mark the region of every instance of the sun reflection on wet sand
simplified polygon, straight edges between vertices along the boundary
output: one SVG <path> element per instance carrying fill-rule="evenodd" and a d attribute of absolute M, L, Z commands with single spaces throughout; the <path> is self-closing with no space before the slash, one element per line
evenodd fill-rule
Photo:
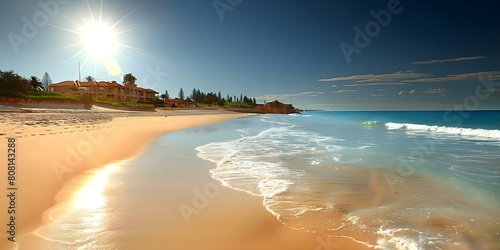
<path fill-rule="evenodd" d="M 106 199 L 102 193 L 107 187 L 107 182 L 109 175 L 115 171 L 118 165 L 114 164 L 109 164 L 106 168 L 102 170 L 91 179 L 84 188 L 75 195 L 75 199 L 74 204 L 75 209 L 94 209 L 102 207 L 106 204 Z"/>
<path fill-rule="evenodd" d="M 75 192 L 73 197 L 68 203 L 62 204 L 54 208 L 48 213 L 48 218 L 51 223 L 36 230 L 34 234 L 46 240 L 46 247 L 50 247 L 50 249 L 67 249 L 68 247 L 74 249 L 97 249 L 110 248 L 109 234 L 105 231 L 110 220 L 109 215 L 109 209 L 107 206 L 107 199 L 104 192 L 110 188 L 116 186 L 109 178 L 117 169 L 121 165 L 117 164 L 111 164 L 99 170 L 88 179 L 80 189 Z"/>

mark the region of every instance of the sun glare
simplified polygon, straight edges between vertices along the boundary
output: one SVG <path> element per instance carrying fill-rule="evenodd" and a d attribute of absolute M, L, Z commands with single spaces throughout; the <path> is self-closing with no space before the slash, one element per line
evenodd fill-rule
<path fill-rule="evenodd" d="M 107 57 L 111 56 L 117 47 L 117 42 L 112 30 L 107 26 L 103 24 L 99 23 L 91 23 L 85 27 L 81 34 L 88 55 L 97 58 L 105 59 Z"/>
<path fill-rule="evenodd" d="M 98 61 L 102 62 L 107 72 L 112 75 L 118 75 L 122 72 L 121 68 L 114 58 L 114 53 L 118 51 L 119 44 L 117 40 L 114 32 L 111 27 L 103 23 L 92 22 L 83 27 L 82 31 L 80 33 L 83 45 L 84 45 L 87 56 L 88 57 Z"/>
<path fill-rule="evenodd" d="M 96 209 L 105 205 L 106 199 L 103 193 L 108 187 L 108 177 L 118 168 L 118 164 L 110 164 L 104 169 L 99 171 L 93 178 L 89 180 L 85 187 L 78 192 L 75 197 L 75 202 L 74 206 L 79 209 Z"/>
<path fill-rule="evenodd" d="M 81 20 L 76 20 L 72 18 L 68 18 L 69 23 L 74 25 L 72 27 L 54 26 L 57 28 L 75 34 L 75 42 L 62 48 L 73 47 L 77 49 L 73 56 L 68 59 L 79 58 L 83 58 L 82 69 L 93 65 L 94 72 L 104 69 L 109 75 L 116 76 L 122 74 L 121 61 L 125 55 L 124 49 L 144 52 L 144 50 L 137 48 L 118 39 L 123 34 L 137 29 L 137 27 L 125 29 L 118 27 L 134 10 L 132 10 L 126 14 L 122 15 L 117 21 L 111 21 L 116 13 L 104 11 L 104 0 L 100 0 L 100 7 L 97 9 L 92 7 L 89 0 L 85 1 L 88 9 L 88 16 L 84 16 Z M 82 55 L 85 57 L 80 57 Z"/>

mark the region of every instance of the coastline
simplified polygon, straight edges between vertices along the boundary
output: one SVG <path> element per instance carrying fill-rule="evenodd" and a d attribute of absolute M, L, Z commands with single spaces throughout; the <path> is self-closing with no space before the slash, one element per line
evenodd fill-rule
<path fill-rule="evenodd" d="M 131 161 L 145 153 L 145 149 L 160 136 L 167 133 L 192 127 L 225 122 L 230 119 L 244 117 L 251 115 L 224 111 L 190 110 L 151 113 L 131 112 L 111 112 L 101 110 L 97 112 L 77 111 L 66 111 L 62 113 L 10 113 L 0 119 L 2 129 L 1 138 L 18 137 L 18 171 L 19 187 L 17 219 L 17 243 L 7 242 L 7 234 L 4 229 L 0 235 L 0 249 L 32 249 L 45 241 L 34 232 L 52 223 L 48 215 L 73 200 L 74 194 L 100 172 L 104 171 L 109 164 Z M 298 249 L 333 249 L 337 248 L 364 249 L 361 245 L 345 238 L 330 238 L 301 230 L 292 229 L 282 223 L 263 206 L 261 197 L 256 197 L 219 185 L 219 192 L 216 199 L 210 200 L 210 205 L 190 223 L 186 223 L 179 213 L 178 204 L 193 199 L 192 187 L 202 188 L 208 183 L 219 183 L 210 176 L 208 169 L 191 167 L 189 175 L 183 179 L 176 175 L 182 167 L 176 166 L 164 181 L 175 193 L 175 197 L 184 197 L 181 201 L 174 199 L 163 201 L 162 207 L 167 204 L 175 209 L 158 211 L 163 215 L 168 214 L 174 216 L 170 224 L 159 224 L 155 212 L 141 217 L 150 223 L 129 218 L 123 221 L 123 227 L 131 229 L 116 239 L 117 246 L 121 249 L 136 249 L 144 246 L 150 249 L 163 249 L 167 247 L 178 249 Z M 7 213 L 0 214 L 0 223 L 8 224 Z M 0 206 L 7 207 L 7 200 L 2 198 Z M 0 150 L 6 151 L 6 143 L 1 143 Z M 6 178 L 6 171 L 1 171 L 0 178 Z M 6 185 L 2 183 L 0 188 L 6 189 Z M 176 194 L 180 190 L 184 190 L 184 194 Z M 132 230 L 144 226 L 142 230 Z"/>
<path fill-rule="evenodd" d="M 51 117 L 50 113 L 23 114 L 17 113 L 10 113 L 2 117 L 1 125 L 2 129 L 1 136 L 0 152 L 7 152 L 7 143 L 5 138 L 16 138 L 16 192 L 16 236 L 25 234 L 43 222 L 42 214 L 56 203 L 55 197 L 65 182 L 88 170 L 103 167 L 108 164 L 130 159 L 140 154 L 148 144 L 154 141 L 156 137 L 169 132 L 186 128 L 223 122 L 229 119 L 243 117 L 248 115 L 225 112 L 216 112 L 199 111 L 186 113 L 166 112 L 159 112 L 143 116 L 138 112 L 123 113 L 109 116 L 108 114 L 91 112 L 90 118 L 80 114 L 52 114 L 54 116 L 62 116 L 71 117 L 77 121 L 54 125 L 44 117 Z M 0 234 L 0 249 L 11 249 L 16 245 L 8 240 L 7 230 L 2 230 Z M 10 217 L 6 208 L 4 213 L 0 215 L 0 224 L 7 225 Z M 0 202 L 0 206 L 4 208 L 10 207 L 6 196 Z M 7 171 L 0 171 L 0 179 L 7 179 Z M 7 182 L 1 182 L 0 188 L 7 191 Z M 102 120 L 95 119 L 94 115 L 102 115 Z M 15 120 L 18 116 L 22 122 Z M 37 122 L 41 119 L 42 123 Z"/>

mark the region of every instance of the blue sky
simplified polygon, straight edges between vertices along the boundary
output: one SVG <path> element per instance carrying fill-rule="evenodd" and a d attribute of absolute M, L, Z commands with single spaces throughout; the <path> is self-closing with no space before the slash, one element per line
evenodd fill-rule
<path fill-rule="evenodd" d="M 166 90 L 174 97 L 182 87 L 188 94 L 194 87 L 205 91 L 220 91 L 224 94 L 255 96 L 260 102 L 277 99 L 302 108 L 331 110 L 456 109 L 500 109 L 500 15 L 500 4 L 495 1 L 443 1 L 435 2 L 415 0 L 388 1 L 276 0 L 166 0 L 162 1 L 96 0 L 46 0 L 36 1 L 21 0 L 1 2 L 0 70 L 12 70 L 26 77 L 33 75 L 40 77 L 47 71 L 54 82 L 78 79 L 78 63 L 83 76 L 91 75 L 100 80 L 115 80 L 121 83 L 123 74 L 132 72 L 138 79 L 138 85 L 154 89 L 162 93 Z M 89 30 L 91 23 L 101 28 Z"/>

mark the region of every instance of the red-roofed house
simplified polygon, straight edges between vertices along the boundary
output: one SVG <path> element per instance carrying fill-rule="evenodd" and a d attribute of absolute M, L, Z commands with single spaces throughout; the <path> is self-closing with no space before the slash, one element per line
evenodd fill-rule
<path fill-rule="evenodd" d="M 165 99 L 164 102 L 165 107 L 188 107 L 196 105 L 193 103 L 195 102 L 183 100 L 176 98 L 174 99 Z"/>
<path fill-rule="evenodd" d="M 139 87 L 135 84 L 129 84 L 121 85 L 114 81 L 110 82 L 103 81 L 95 82 L 64 81 L 59 83 L 49 85 L 49 90 L 55 92 L 71 95 L 82 95 L 87 94 L 97 99 L 105 98 L 114 100 L 115 101 L 127 101 L 150 102 L 154 102 L 157 98 L 158 92 L 151 89 L 146 89 Z"/>

